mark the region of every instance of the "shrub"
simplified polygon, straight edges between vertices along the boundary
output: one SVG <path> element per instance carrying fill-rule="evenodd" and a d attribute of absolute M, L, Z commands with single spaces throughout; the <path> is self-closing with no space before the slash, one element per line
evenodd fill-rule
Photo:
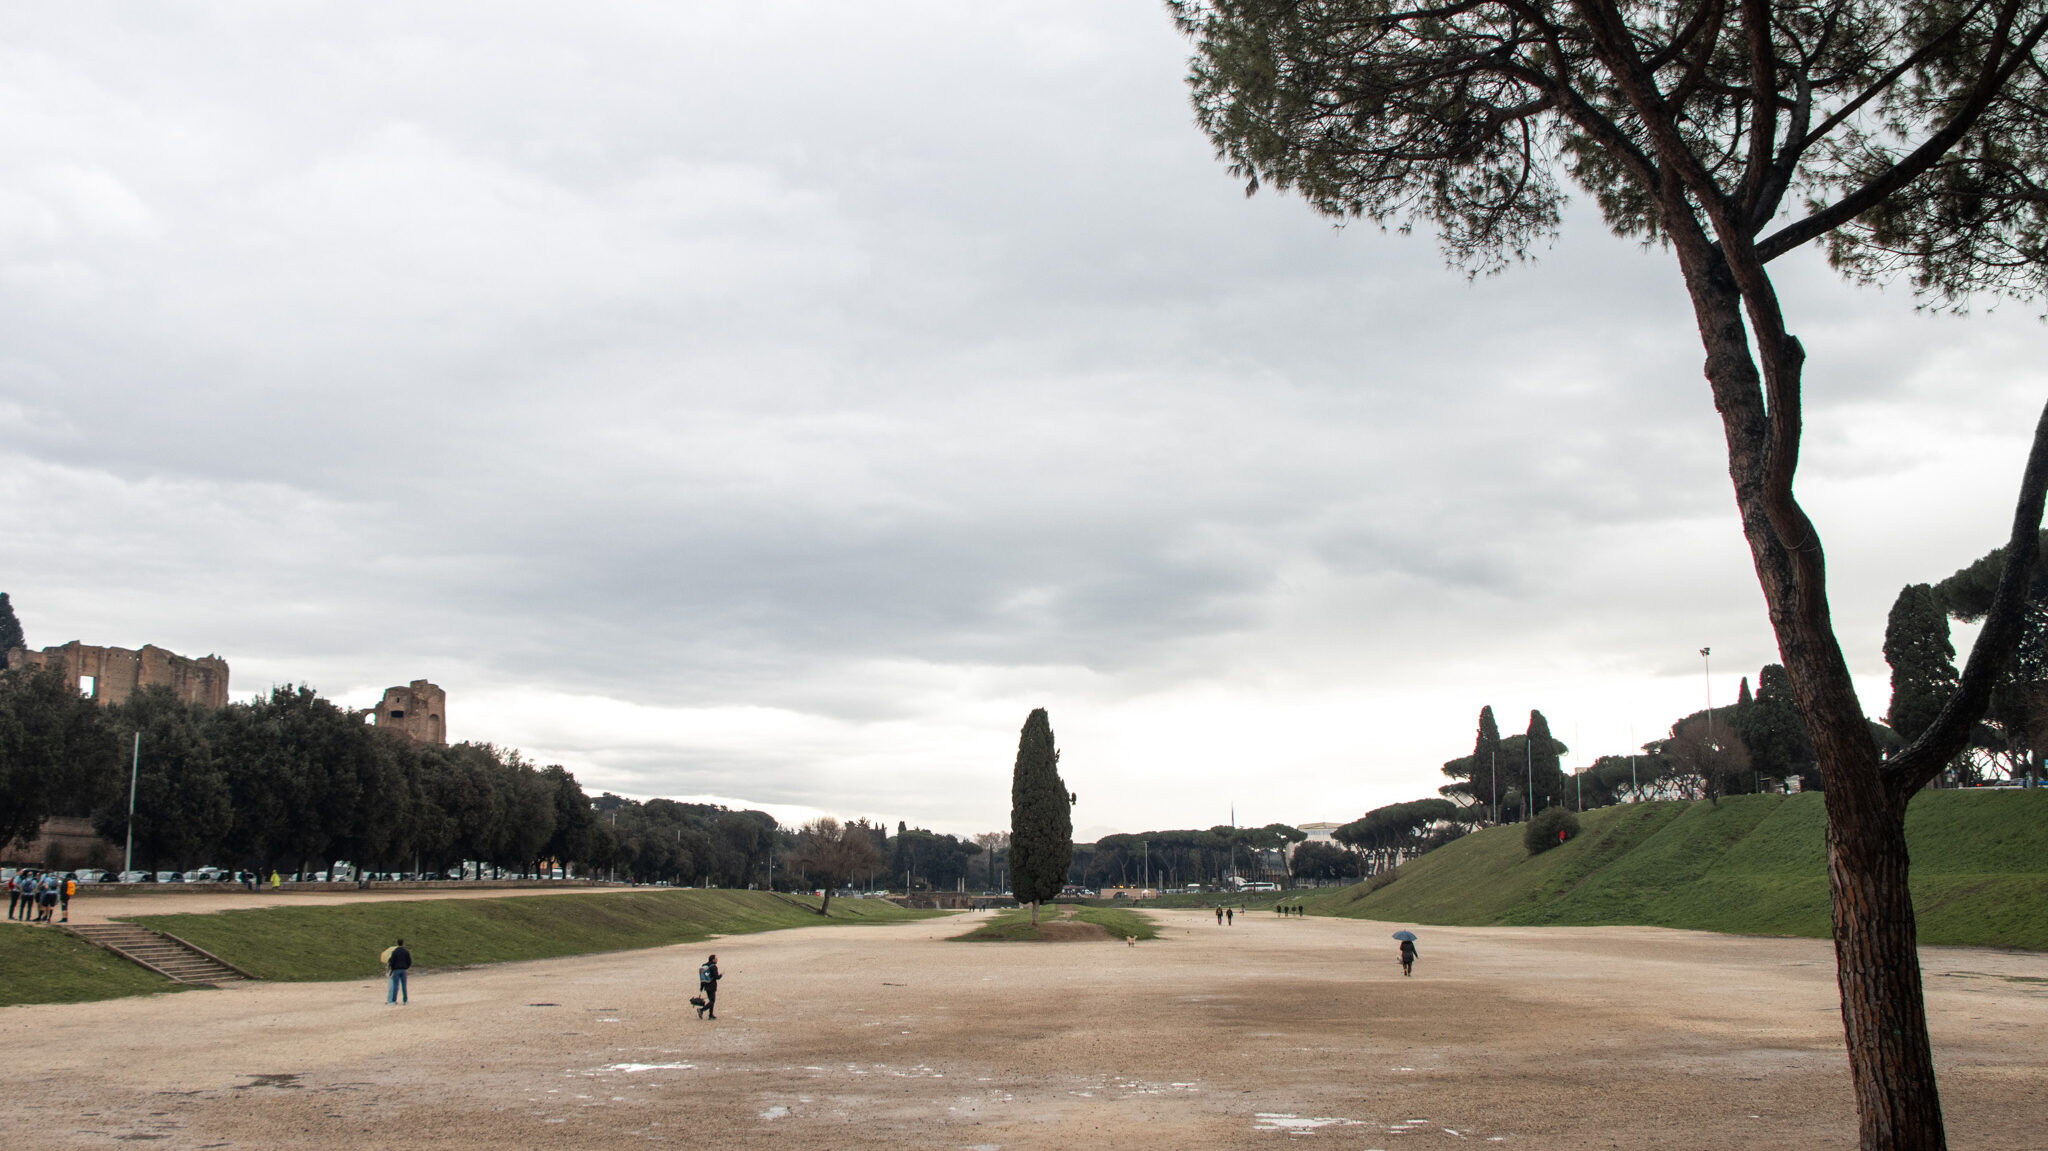
<path fill-rule="evenodd" d="M 1553 848 L 1576 836 L 1581 829 L 1576 815 L 1566 808 L 1559 806 L 1545 809 L 1537 814 L 1525 827 L 1525 846 L 1531 855 Z"/>

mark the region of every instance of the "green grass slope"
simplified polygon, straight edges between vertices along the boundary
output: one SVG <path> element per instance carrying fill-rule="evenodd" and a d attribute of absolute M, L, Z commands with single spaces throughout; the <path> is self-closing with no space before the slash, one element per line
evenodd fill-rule
<path fill-rule="evenodd" d="M 1057 908 L 1040 908 L 1040 924 L 1081 922 L 1103 928 L 1111 940 L 1151 940 L 1158 936 L 1158 927 L 1149 917 L 1130 909 L 1099 906 L 1062 905 Z M 1007 910 L 979 923 L 972 931 L 950 938 L 953 942 L 1045 942 L 1050 938 L 1031 923 L 1030 909 L 1026 906 Z"/>
<path fill-rule="evenodd" d="M 1821 795 L 1728 797 L 1719 804 L 1674 802 L 1625 805 L 1585 813 L 1577 840 L 1532 858 L 1525 853 L 1519 827 L 1486 829 L 1404 865 L 1399 879 L 1375 892 L 1360 885 L 1307 897 L 1310 913 L 1447 925 L 1576 925 L 1635 924 L 1741 933 L 1825 937 L 1830 931 L 1824 845 L 1825 813 Z M 1908 811 L 1907 829 L 1920 938 L 1925 943 L 2048 949 L 2048 790 L 1984 792 L 1930 791 L 1917 796 Z"/>
<path fill-rule="evenodd" d="M 374 902 L 138 917 L 135 922 L 186 940 L 262 978 L 287 981 L 343 980 L 379 974 L 381 951 L 403 936 L 419 967 L 432 968 L 546 958 L 681 944 L 723 935 L 832 924 L 893 922 L 925 917 L 938 913 L 908 911 L 881 900 L 836 900 L 827 918 L 816 915 L 817 899 L 750 891 L 667 890 L 517 897 Z"/>
<path fill-rule="evenodd" d="M 22 924 L 0 927 L 0 1005 L 71 1003 L 187 989 L 179 984 L 64 932 Z"/>

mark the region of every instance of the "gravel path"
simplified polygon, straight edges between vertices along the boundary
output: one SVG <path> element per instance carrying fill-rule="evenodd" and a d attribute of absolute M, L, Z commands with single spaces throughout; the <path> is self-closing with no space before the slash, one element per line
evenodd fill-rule
<path fill-rule="evenodd" d="M 453 971 L 416 970 L 410 1007 L 385 1007 L 380 983 L 258 985 L 102 1003 L 0 1010 L 12 1149 L 146 1144 L 168 1148 L 593 1148 L 597 1147 L 1086 1149 L 1336 1147 L 1853 1148 L 1854 1133 L 1828 944 L 1639 929 L 1422 929 L 1416 976 L 1400 977 L 1390 925 L 1252 914 L 1223 929 L 1201 912 L 1162 912 L 1163 938 L 1149 943 L 973 944 L 946 942 L 973 918 L 727 937 L 714 946 L 727 973 L 718 1021 L 698 1021 L 685 1004 L 704 945 Z M 2039 1148 L 2048 1082 L 2048 956 L 1932 948 L 1924 955 L 1953 1144 L 1973 1148 Z"/>

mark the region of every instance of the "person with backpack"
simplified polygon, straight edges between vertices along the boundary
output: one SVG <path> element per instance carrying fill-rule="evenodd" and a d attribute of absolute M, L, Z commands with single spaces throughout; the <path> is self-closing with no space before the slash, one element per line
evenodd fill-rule
<path fill-rule="evenodd" d="M 715 1019 L 715 1004 L 718 982 L 722 977 L 717 965 L 717 958 L 714 953 L 698 970 L 701 1003 L 697 1008 L 698 1017 Z"/>
<path fill-rule="evenodd" d="M 61 914 L 61 922 L 68 922 L 68 914 L 69 904 L 77 889 L 75 873 L 66 875 L 63 880 L 59 895 Z"/>

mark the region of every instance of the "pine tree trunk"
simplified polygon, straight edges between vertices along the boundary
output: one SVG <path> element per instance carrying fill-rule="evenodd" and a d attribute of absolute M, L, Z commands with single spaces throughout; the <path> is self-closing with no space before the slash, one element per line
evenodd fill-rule
<path fill-rule="evenodd" d="M 1030 905 L 1031 909 L 1031 924 L 1034 929 L 1038 926 L 1039 901 L 1033 900 Z"/>
<path fill-rule="evenodd" d="M 1830 891 L 1843 1024 L 1863 1151 L 1943 1151 L 1946 1141 L 1922 990 L 1902 819 L 1909 796 L 1892 794 L 1831 623 L 1822 548 L 1816 531 L 1792 495 L 1791 476 L 1797 460 L 1799 383 L 1804 352 L 1782 329 L 1774 298 L 1744 300 L 1722 255 L 1695 232 L 1676 239 L 1707 355 L 1705 369 L 1723 425 L 1738 509 L 1796 703 L 1812 740 L 1825 786 Z M 1749 334 L 1744 323 L 1745 305 L 1770 330 Z M 1784 411 L 1765 411 L 1764 386 L 1768 379 Z"/>
<path fill-rule="evenodd" d="M 1827 791 L 1829 874 L 1842 1013 L 1857 1104 L 1862 1147 L 1922 1151 L 1945 1149 L 1944 1127 L 1926 1019 L 1903 824 L 1903 805 L 1886 802 L 1883 791 L 1829 787 Z"/>

